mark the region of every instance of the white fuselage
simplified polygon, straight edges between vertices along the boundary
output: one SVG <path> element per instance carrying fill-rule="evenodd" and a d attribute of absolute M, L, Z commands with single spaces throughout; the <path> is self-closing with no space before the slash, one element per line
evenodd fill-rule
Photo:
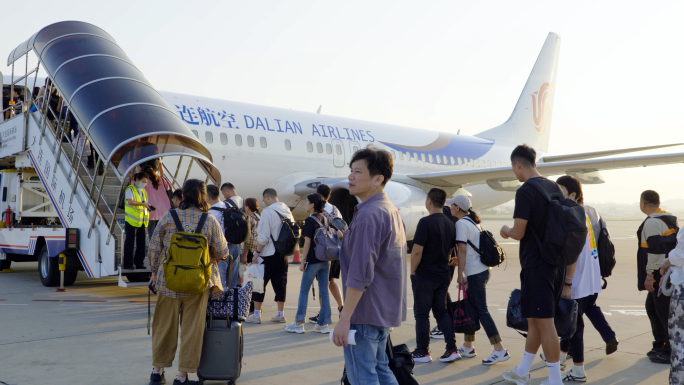
<path fill-rule="evenodd" d="M 295 217 L 302 218 L 304 214 L 298 205 L 302 197 L 294 193 L 297 183 L 314 179 L 337 180 L 340 188 L 349 173 L 349 161 L 355 151 L 368 145 L 372 145 L 389 150 L 394 157 L 394 175 L 411 174 L 459 169 L 502 167 L 509 165 L 511 146 L 479 138 L 338 117 L 165 92 L 160 93 L 212 154 L 214 165 L 220 170 L 222 181 L 234 184 L 241 198 L 254 197 L 261 201 L 263 189 L 271 187 L 277 190 L 281 201 L 295 208 Z M 426 193 L 432 186 L 394 186 L 388 186 L 388 195 L 400 209 L 407 225 L 407 232 L 412 236 L 417 220 L 405 217 L 408 211 L 420 217 L 428 213 L 424 206 Z M 513 193 L 496 191 L 484 184 L 468 186 L 475 210 L 495 206 L 512 199 Z M 174 173 L 177 165 L 165 162 L 168 168 Z M 182 178 L 187 166 L 181 166 L 178 176 Z"/>

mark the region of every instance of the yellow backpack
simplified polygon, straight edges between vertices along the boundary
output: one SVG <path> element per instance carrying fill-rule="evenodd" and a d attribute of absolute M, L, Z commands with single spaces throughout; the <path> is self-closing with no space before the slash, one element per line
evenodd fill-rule
<path fill-rule="evenodd" d="M 208 247 L 208 240 L 201 232 L 207 217 L 207 213 L 202 214 L 196 229 L 194 233 L 185 231 L 176 210 L 169 210 L 178 231 L 172 237 L 166 255 L 166 259 L 163 263 L 163 268 L 166 285 L 168 289 L 178 293 L 193 295 L 200 295 L 207 289 L 211 275 L 211 262 Z"/>

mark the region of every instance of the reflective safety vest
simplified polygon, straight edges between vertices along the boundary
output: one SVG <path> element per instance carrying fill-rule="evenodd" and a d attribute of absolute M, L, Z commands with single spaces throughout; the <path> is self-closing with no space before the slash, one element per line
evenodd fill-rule
<path fill-rule="evenodd" d="M 149 222 L 149 211 L 144 206 L 131 206 L 126 198 L 125 209 L 125 221 L 129 224 L 135 227 L 140 227 L 144 224 L 146 228 Z M 133 200 L 137 202 L 148 202 L 148 198 L 145 189 L 140 190 L 134 185 L 129 185 L 125 191 L 132 190 Z"/>

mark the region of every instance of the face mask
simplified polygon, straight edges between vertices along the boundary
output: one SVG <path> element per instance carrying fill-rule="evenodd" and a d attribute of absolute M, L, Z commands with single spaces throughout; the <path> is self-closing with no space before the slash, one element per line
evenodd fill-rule
<path fill-rule="evenodd" d="M 138 188 L 141 189 L 145 188 L 145 187 L 147 183 L 139 182 L 137 185 Z"/>

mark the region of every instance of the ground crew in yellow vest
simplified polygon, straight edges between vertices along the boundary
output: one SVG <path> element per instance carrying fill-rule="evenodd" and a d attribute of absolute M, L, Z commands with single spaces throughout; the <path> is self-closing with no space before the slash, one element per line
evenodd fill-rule
<path fill-rule="evenodd" d="M 149 220 L 149 202 L 145 189 L 148 179 L 145 173 L 141 172 L 134 175 L 134 182 L 125 189 L 125 231 L 124 258 L 123 269 L 145 269 L 144 261 L 145 255 L 145 248 L 146 232 Z"/>

